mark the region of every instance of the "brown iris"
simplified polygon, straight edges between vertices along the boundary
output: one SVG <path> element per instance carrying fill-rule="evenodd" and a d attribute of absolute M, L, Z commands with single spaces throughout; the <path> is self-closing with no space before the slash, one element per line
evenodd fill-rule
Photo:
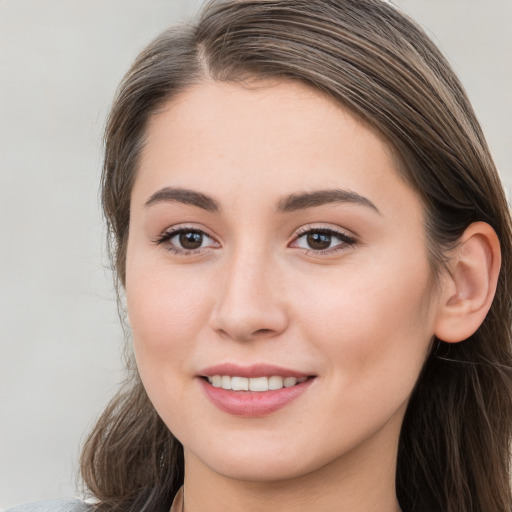
<path fill-rule="evenodd" d="M 332 239 L 332 235 L 328 233 L 316 231 L 317 232 L 311 232 L 307 234 L 307 240 L 308 246 L 312 249 L 319 250 L 323 250 L 329 248 L 331 244 Z"/>
<path fill-rule="evenodd" d="M 194 250 L 200 248 L 203 242 L 203 234 L 198 232 L 190 231 L 186 231 L 188 232 L 183 232 L 179 234 L 179 241 L 182 248 L 189 250 Z"/>

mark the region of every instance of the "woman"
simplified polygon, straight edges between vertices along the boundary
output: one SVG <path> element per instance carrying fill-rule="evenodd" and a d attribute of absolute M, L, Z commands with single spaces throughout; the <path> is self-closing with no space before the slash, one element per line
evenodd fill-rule
<path fill-rule="evenodd" d="M 508 207 L 482 132 L 459 82 L 435 46 L 414 23 L 383 0 L 232 0 L 211 2 L 194 25 L 167 30 L 140 55 L 121 85 L 107 125 L 102 197 L 120 289 L 125 296 L 134 349 L 130 380 L 105 411 L 83 448 L 82 475 L 100 510 L 145 511 L 315 510 L 461 512 L 510 511 L 509 456 L 511 421 L 510 320 L 511 234 Z"/>

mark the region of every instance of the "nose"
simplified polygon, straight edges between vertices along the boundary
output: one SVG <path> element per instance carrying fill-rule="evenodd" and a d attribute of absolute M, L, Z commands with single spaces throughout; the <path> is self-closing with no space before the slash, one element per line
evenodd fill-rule
<path fill-rule="evenodd" d="M 211 315 L 210 322 L 212 329 L 225 338 L 229 338 L 238 341 L 247 341 L 258 338 L 270 338 L 278 335 L 285 331 L 288 325 L 288 318 L 279 277 L 279 271 L 269 258 L 265 258 L 262 254 L 244 254 L 240 252 L 225 262 L 225 268 L 220 279 L 221 283 Z"/>

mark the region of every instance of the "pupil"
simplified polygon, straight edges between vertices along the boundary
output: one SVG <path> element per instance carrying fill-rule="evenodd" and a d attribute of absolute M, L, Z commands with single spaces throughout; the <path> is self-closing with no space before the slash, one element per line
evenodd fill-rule
<path fill-rule="evenodd" d="M 309 246 L 313 249 L 321 250 L 329 248 L 331 241 L 331 235 L 323 233 L 315 232 L 307 234 L 307 241 Z"/>
<path fill-rule="evenodd" d="M 179 234 L 179 239 L 180 243 L 183 248 L 191 250 L 199 248 L 202 244 L 203 239 L 203 235 L 201 233 L 193 232 L 187 232 Z"/>

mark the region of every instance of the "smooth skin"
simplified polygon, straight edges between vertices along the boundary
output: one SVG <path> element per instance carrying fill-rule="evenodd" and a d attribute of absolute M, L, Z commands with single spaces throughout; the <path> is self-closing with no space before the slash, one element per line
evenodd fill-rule
<path fill-rule="evenodd" d="M 452 342 L 463 340 L 480 325 L 491 303 L 499 268 L 499 243 L 487 224 L 473 223 L 435 286 L 427 249 L 422 205 L 416 193 L 398 175 L 392 152 L 384 139 L 341 106 L 304 85 L 289 81 L 234 84 L 206 81 L 183 92 L 152 118 L 132 194 L 126 274 L 126 296 L 138 369 L 149 396 L 167 426 L 183 444 L 185 452 L 185 512 L 315 511 L 398 512 L 395 490 L 395 474 L 398 437 L 406 405 L 435 334 Z M 239 417 L 220 410 L 205 396 L 200 377 L 202 368 L 225 362 L 244 366 L 262 362 L 296 370 L 316 377 L 304 394 L 274 413 L 254 418 Z"/>

